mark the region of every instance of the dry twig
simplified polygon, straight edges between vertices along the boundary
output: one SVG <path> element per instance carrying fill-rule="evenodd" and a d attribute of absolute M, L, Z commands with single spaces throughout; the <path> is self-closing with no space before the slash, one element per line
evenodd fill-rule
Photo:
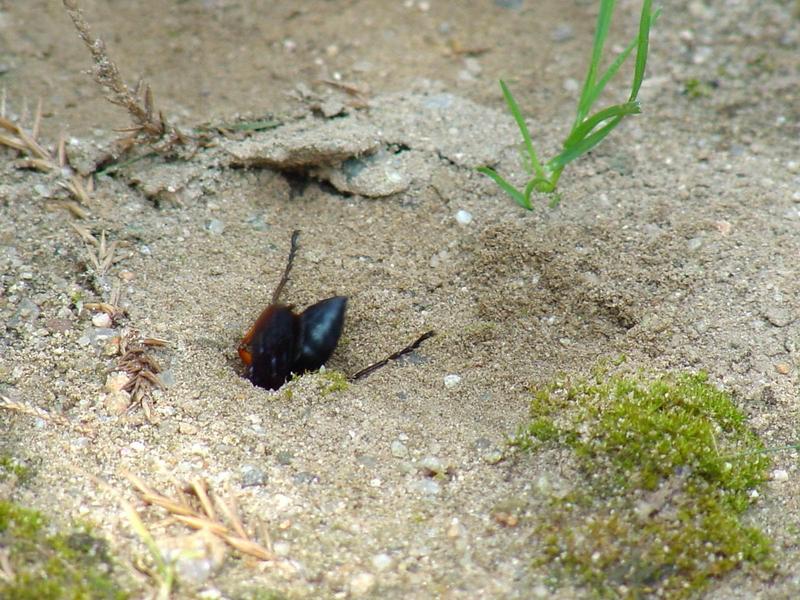
<path fill-rule="evenodd" d="M 239 517 L 234 500 L 227 503 L 217 496 L 210 493 L 205 482 L 194 480 L 185 491 L 196 497 L 199 507 L 190 502 L 185 495 L 181 494 L 178 500 L 167 497 L 148 485 L 140 478 L 127 472 L 122 474 L 136 488 L 142 501 L 165 509 L 178 521 L 198 530 L 207 530 L 238 551 L 261 560 L 277 560 L 277 556 L 262 545 L 250 539 L 245 530 Z M 231 525 L 226 525 L 217 515 L 214 505 L 222 513 L 226 516 Z"/>
<path fill-rule="evenodd" d="M 133 122 L 133 127 L 120 130 L 131 134 L 120 142 L 123 152 L 131 148 L 138 142 L 147 142 L 159 149 L 167 149 L 176 143 L 185 142 L 185 136 L 177 129 L 167 123 L 162 113 L 155 110 L 152 91 L 148 85 L 140 81 L 134 89 L 129 88 L 123 80 L 118 68 L 108 55 L 104 41 L 94 36 L 88 23 L 85 19 L 77 0 L 63 0 L 63 4 L 82 40 L 91 53 L 94 61 L 93 74 L 95 81 L 108 92 L 106 99 L 113 104 L 120 106 L 127 110 Z"/>
<path fill-rule="evenodd" d="M 154 538 L 142 521 L 132 503 L 125 499 L 120 493 L 104 480 L 94 475 L 76 467 L 70 467 L 74 472 L 90 479 L 117 498 L 134 532 L 146 547 L 154 564 L 154 568 L 149 568 L 140 563 L 132 565 L 134 569 L 143 573 L 152 579 L 156 587 L 155 593 L 146 597 L 152 600 L 170 600 L 172 588 L 175 582 L 175 567 L 165 559 Z"/>
<path fill-rule="evenodd" d="M 57 425 L 67 427 L 80 433 L 92 437 L 96 437 L 96 431 L 92 428 L 72 421 L 60 415 L 51 413 L 47 410 L 29 405 L 25 403 L 16 401 L 1 393 L 0 394 L 0 408 L 29 415 Z"/>
<path fill-rule="evenodd" d="M 60 175 L 59 185 L 71 193 L 74 199 L 84 205 L 88 205 L 90 201 L 89 193 L 92 188 L 91 178 L 86 179 L 75 173 L 69 166 L 65 148 L 65 141 L 63 136 L 59 139 L 55 155 L 39 143 L 37 139 L 42 120 L 42 104 L 40 100 L 34 119 L 34 123 L 31 133 L 26 132 L 22 127 L 5 116 L 5 101 L 0 112 L 0 128 L 8 133 L 0 133 L 0 145 L 14 149 L 27 157 L 17 163 L 22 167 L 46 173 L 56 172 Z M 76 202 L 70 202 L 65 205 L 67 209 L 79 218 L 86 218 L 86 213 Z"/>

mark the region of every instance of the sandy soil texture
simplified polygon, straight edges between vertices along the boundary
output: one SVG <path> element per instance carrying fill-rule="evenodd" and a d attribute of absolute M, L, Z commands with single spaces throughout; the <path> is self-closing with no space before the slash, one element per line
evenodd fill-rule
<path fill-rule="evenodd" d="M 650 372 L 706 370 L 714 383 L 728 389 L 768 448 L 797 444 L 800 319 L 800 21 L 794 2 L 737 0 L 667 2 L 653 34 L 641 115 L 629 119 L 590 155 L 569 166 L 561 179 L 561 205 L 550 209 L 545 198 L 528 214 L 474 169 L 488 161 L 522 182 L 516 134 L 496 81 L 510 83 L 544 155 L 552 155 L 569 127 L 591 44 L 597 3 L 584 1 L 201 0 L 83 1 L 84 14 L 130 84 L 144 77 L 168 122 L 204 137 L 194 152 L 165 157 L 153 152 L 95 174 L 82 220 L 66 208 L 63 172 L 24 168 L 19 152 L 0 148 L 0 394 L 88 429 L 11 410 L 0 410 L 0 451 L 35 467 L 36 477 L 22 485 L 0 487 L 0 494 L 53 515 L 60 523 L 90 518 L 124 561 L 145 554 L 112 490 L 138 505 L 124 470 L 167 491 L 172 482 L 204 477 L 214 489 L 235 496 L 245 524 L 265 523 L 277 559 L 265 565 L 229 550 L 209 577 L 181 587 L 175 597 L 241 597 L 254 586 L 295 597 L 472 598 L 593 597 L 582 587 L 550 588 L 546 567 L 532 567 L 538 497 L 532 482 L 549 473 L 572 478 L 557 452 L 503 459 L 507 438 L 526 420 L 532 388 L 562 373 L 585 376 L 596 362 L 626 355 L 628 369 Z M 44 111 L 38 140 L 51 149 L 63 132 L 75 170 L 90 175 L 130 120 L 87 75 L 92 60 L 62 6 L 54 0 L 0 1 L 0 76 L 7 118 L 31 130 L 39 97 Z M 295 228 L 301 230 L 300 249 L 283 299 L 299 308 L 336 294 L 349 297 L 344 336 L 325 373 L 307 374 L 274 393 L 254 387 L 242 376 L 236 345 L 273 293 Z M 706 588 L 707 598 L 798 598 L 800 495 L 796 450 L 774 453 L 775 480 L 768 482 L 747 518 L 773 539 L 777 572 L 768 578 L 737 571 Z M 131 331 L 169 343 L 146 351 L 158 361 L 165 388 L 151 390 L 143 408 L 119 414 L 128 400 L 107 377 L 117 362 L 115 337 Z M 438 334 L 404 359 L 338 391 L 330 372 L 350 373 L 399 349 L 430 328 Z M 611 41 L 619 47 L 636 33 L 639 2 L 621 1 Z M 140 512 L 159 540 L 188 532 L 151 507 Z M 88 305 L 117 299 L 127 316 L 107 321 Z M 627 73 L 607 93 L 617 99 L 626 95 Z M 514 523 L 498 517 L 498 507 L 516 506 Z"/>

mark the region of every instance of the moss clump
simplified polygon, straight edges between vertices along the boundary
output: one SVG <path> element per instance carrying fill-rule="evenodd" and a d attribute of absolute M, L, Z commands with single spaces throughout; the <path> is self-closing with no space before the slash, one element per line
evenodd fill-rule
<path fill-rule="evenodd" d="M 320 372 L 320 378 L 325 383 L 321 391 L 322 396 L 326 396 L 333 393 L 346 390 L 349 385 L 347 376 L 340 371 L 326 370 Z"/>
<path fill-rule="evenodd" d="M 715 85 L 696 79 L 688 79 L 684 85 L 684 93 L 689 99 L 694 99 L 710 97 L 712 95 Z"/>
<path fill-rule="evenodd" d="M 9 549 L 9 560 L 14 576 L 9 582 L 0 578 L 0 597 L 6 600 L 112 599 L 117 600 L 127 598 L 129 594 L 119 587 L 111 577 L 112 565 L 104 541 L 95 537 L 86 529 L 66 534 L 49 532 L 46 520 L 39 512 L 23 508 L 3 499 L 0 503 L 0 547 Z"/>
<path fill-rule="evenodd" d="M 33 473 L 31 468 L 21 463 L 9 455 L 4 454 L 0 456 L 0 482 L 10 477 L 15 478 L 17 482 L 23 484 L 29 481 L 32 477 Z"/>
<path fill-rule="evenodd" d="M 562 444 L 574 450 L 577 467 L 585 478 L 569 496 L 551 499 L 552 509 L 536 526 L 544 541 L 537 564 L 553 566 L 555 575 L 576 577 L 602 595 L 633 597 L 655 594 L 675 598 L 693 595 L 711 579 L 744 565 L 768 567 L 769 542 L 759 530 L 743 525 L 741 517 L 766 474 L 769 463 L 759 439 L 746 426 L 744 416 L 734 405 L 729 395 L 709 384 L 704 374 L 668 376 L 649 381 L 623 376 L 606 377 L 601 373 L 593 380 L 570 385 L 563 381 L 537 391 L 531 405 L 531 421 L 512 442 L 521 449 L 532 450 L 546 444 Z"/>

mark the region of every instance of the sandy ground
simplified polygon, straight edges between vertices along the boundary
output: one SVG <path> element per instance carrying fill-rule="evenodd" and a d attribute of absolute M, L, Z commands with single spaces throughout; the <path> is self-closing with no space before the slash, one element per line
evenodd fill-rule
<path fill-rule="evenodd" d="M 235 495 L 245 522 L 265 521 L 280 561 L 268 567 L 232 557 L 196 590 L 235 598 L 254 585 L 297 597 L 520 598 L 549 594 L 544 571 L 530 567 L 537 497 L 530 484 L 541 474 L 561 472 L 558 457 L 547 454 L 497 462 L 506 440 L 526 418 L 531 388 L 561 373 L 584 375 L 599 360 L 625 355 L 632 370 L 708 370 L 712 380 L 730 391 L 768 447 L 797 443 L 800 294 L 800 24 L 794 3 L 745 1 L 677 2 L 667 5 L 654 33 L 642 114 L 628 121 L 591 155 L 568 167 L 561 181 L 562 205 L 524 213 L 473 168 L 488 159 L 520 181 L 513 123 L 505 113 L 496 80 L 505 78 L 526 110 L 543 154 L 551 154 L 567 130 L 590 45 L 596 7 L 593 2 L 430 2 L 201 0 L 129 3 L 85 1 L 85 13 L 127 78 L 146 77 L 164 114 L 180 127 L 268 118 L 320 127 L 355 127 L 356 137 L 377 140 L 403 191 L 380 199 L 341 192 L 327 182 L 232 158 L 242 147 L 286 130 L 213 137 L 209 147 L 175 161 L 151 157 L 97 178 L 85 220 L 60 208 L 58 178 L 19 168 L 14 152 L 3 150 L 0 174 L 0 391 L 8 397 L 93 428 L 95 436 L 16 412 L 0 411 L 0 450 L 36 467 L 32 482 L 1 492 L 68 522 L 73 518 L 93 520 L 125 561 L 143 552 L 113 494 L 86 475 L 97 475 L 130 500 L 134 496 L 120 472 L 126 469 L 161 487 L 200 476 Z M 129 122 L 85 73 L 91 60 L 58 1 L 0 2 L 0 82 L 6 91 L 6 114 L 29 127 L 38 97 L 43 99 L 42 140 L 51 144 L 64 132 L 76 162 L 89 165 Z M 336 293 L 350 298 L 343 340 L 327 368 L 349 373 L 400 348 L 428 328 L 439 333 L 410 357 L 340 391 L 327 393 L 324 375 L 307 375 L 275 393 L 256 388 L 242 377 L 235 346 L 273 292 L 294 229 L 302 229 L 301 248 L 284 299 L 300 308 Z M 167 389 L 153 392 L 152 423 L 139 411 L 118 417 L 106 393 L 107 345 L 89 310 L 78 313 L 76 303 L 102 300 L 116 284 L 128 317 L 118 324 L 170 342 L 155 351 Z M 791 598 L 799 595 L 797 533 L 800 521 L 796 451 L 773 456 L 789 479 L 770 483 L 748 517 L 774 540 L 778 572 L 771 580 L 736 573 L 712 584 L 707 598 Z M 118 244 L 105 278 L 94 277 L 84 243 L 70 222 Z M 636 31 L 638 3 L 622 1 L 614 41 L 621 44 Z M 520 523 L 510 528 L 496 518 L 497 506 L 518 506 Z M 160 512 L 141 511 L 159 537 L 177 533 L 158 524 Z M 363 92 L 355 97 L 325 80 L 347 83 Z M 591 595 L 583 589 L 560 589 L 557 597 Z M 443 471 L 431 479 L 422 462 Z M 470 212 L 471 223 L 456 220 L 458 211 Z"/>

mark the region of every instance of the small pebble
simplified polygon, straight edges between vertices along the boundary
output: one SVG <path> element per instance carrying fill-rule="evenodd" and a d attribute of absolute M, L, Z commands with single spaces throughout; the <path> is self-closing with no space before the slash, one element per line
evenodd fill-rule
<path fill-rule="evenodd" d="M 372 565 L 375 570 L 379 572 L 384 571 L 391 567 L 392 561 L 391 557 L 385 553 L 381 553 L 376 555 L 372 558 Z"/>
<path fill-rule="evenodd" d="M 122 390 L 118 390 L 105 395 L 103 401 L 103 406 L 110 415 L 118 416 L 123 414 L 128 408 L 131 402 L 131 398 L 129 393 Z"/>
<path fill-rule="evenodd" d="M 451 523 L 447 529 L 446 534 L 448 538 L 453 539 L 459 538 L 463 533 L 463 528 L 458 519 L 459 518 L 452 518 Z"/>
<path fill-rule="evenodd" d="M 412 481 L 408 486 L 410 491 L 432 496 L 439 494 L 441 490 L 440 484 L 436 480 L 426 478 L 426 479 Z"/>
<path fill-rule="evenodd" d="M 408 449 L 400 440 L 396 440 L 391 443 L 391 452 L 393 457 L 403 459 L 408 457 L 409 453 Z"/>
<path fill-rule="evenodd" d="M 788 480 L 789 476 L 787 471 L 783 469 L 777 469 L 772 472 L 772 477 L 773 481 L 780 482 L 784 482 Z"/>
<path fill-rule="evenodd" d="M 359 597 L 367 595 L 373 589 L 376 583 L 376 577 L 370 573 L 359 573 L 350 580 L 350 591 L 353 597 Z"/>
<path fill-rule="evenodd" d="M 580 86 L 579 82 L 573 78 L 566 78 L 562 84 L 564 90 L 568 92 L 577 92 Z"/>
<path fill-rule="evenodd" d="M 555 28 L 551 34 L 551 39 L 557 43 L 562 43 L 571 39 L 574 37 L 574 31 L 572 27 L 568 24 L 560 24 Z"/>
<path fill-rule="evenodd" d="M 493 465 L 498 463 L 502 461 L 504 457 L 503 451 L 500 449 L 495 447 L 485 452 L 482 457 L 483 461 L 488 464 Z"/>
<path fill-rule="evenodd" d="M 37 304 L 26 298 L 20 302 L 17 314 L 19 318 L 28 322 L 33 322 L 38 318 L 41 312 Z"/>
<path fill-rule="evenodd" d="M 785 375 L 790 373 L 791 367 L 788 363 L 778 363 L 775 367 L 776 371 L 780 374 Z"/>
<path fill-rule="evenodd" d="M 288 556 L 290 551 L 290 544 L 286 541 L 281 540 L 273 543 L 273 550 L 276 555 L 284 557 Z"/>
<path fill-rule="evenodd" d="M 480 74 L 482 70 L 482 68 L 478 60 L 473 57 L 469 57 L 464 60 L 464 65 L 466 70 L 472 75 L 476 76 Z"/>
<path fill-rule="evenodd" d="M 255 465 L 244 465 L 241 467 L 242 479 L 242 487 L 264 486 L 268 480 L 267 472 Z"/>
<path fill-rule="evenodd" d="M 370 455 L 360 455 L 357 459 L 360 464 L 371 469 L 375 468 L 379 462 L 377 458 Z"/>
<path fill-rule="evenodd" d="M 292 453 L 287 451 L 278 451 L 275 456 L 277 463 L 283 466 L 287 466 L 291 464 L 293 459 Z"/>
<path fill-rule="evenodd" d="M 206 227 L 207 231 L 213 235 L 221 235 L 224 231 L 225 226 L 223 221 L 216 219 L 211 219 L 207 222 Z"/>
<path fill-rule="evenodd" d="M 473 217 L 471 213 L 465 210 L 460 210 L 456 213 L 455 218 L 458 223 L 462 225 L 469 225 L 472 221 Z"/>
<path fill-rule="evenodd" d="M 795 319 L 791 311 L 785 307 L 781 306 L 768 306 L 763 311 L 763 316 L 773 325 L 777 327 L 784 327 L 792 323 Z"/>
<path fill-rule="evenodd" d="M 299 485 L 308 484 L 308 485 L 313 484 L 319 483 L 320 479 L 319 476 L 311 472 L 304 471 L 296 474 L 294 478 L 294 483 Z"/>
<path fill-rule="evenodd" d="M 461 376 L 457 374 L 449 374 L 444 377 L 444 386 L 449 389 L 451 389 L 459 385 L 461 381 Z"/>
<path fill-rule="evenodd" d="M 190 535 L 164 539 L 157 543 L 165 559 L 174 569 L 179 581 L 193 585 L 199 585 L 207 580 L 220 569 L 225 560 L 227 549 L 224 543 L 217 537 L 206 531 L 203 531 Z"/>
<path fill-rule="evenodd" d="M 122 390 L 127 385 L 130 380 L 130 376 L 124 372 L 112 372 L 107 377 L 104 387 L 104 391 L 111 393 L 112 392 L 116 392 Z"/>
<path fill-rule="evenodd" d="M 179 433 L 186 435 L 195 435 L 198 433 L 198 429 L 196 425 L 189 423 L 183 422 L 179 424 L 178 429 Z"/>
<path fill-rule="evenodd" d="M 443 461 L 437 457 L 433 456 L 426 456 L 419 463 L 420 468 L 429 476 L 435 476 L 444 474 L 446 471 L 446 467 Z"/>

